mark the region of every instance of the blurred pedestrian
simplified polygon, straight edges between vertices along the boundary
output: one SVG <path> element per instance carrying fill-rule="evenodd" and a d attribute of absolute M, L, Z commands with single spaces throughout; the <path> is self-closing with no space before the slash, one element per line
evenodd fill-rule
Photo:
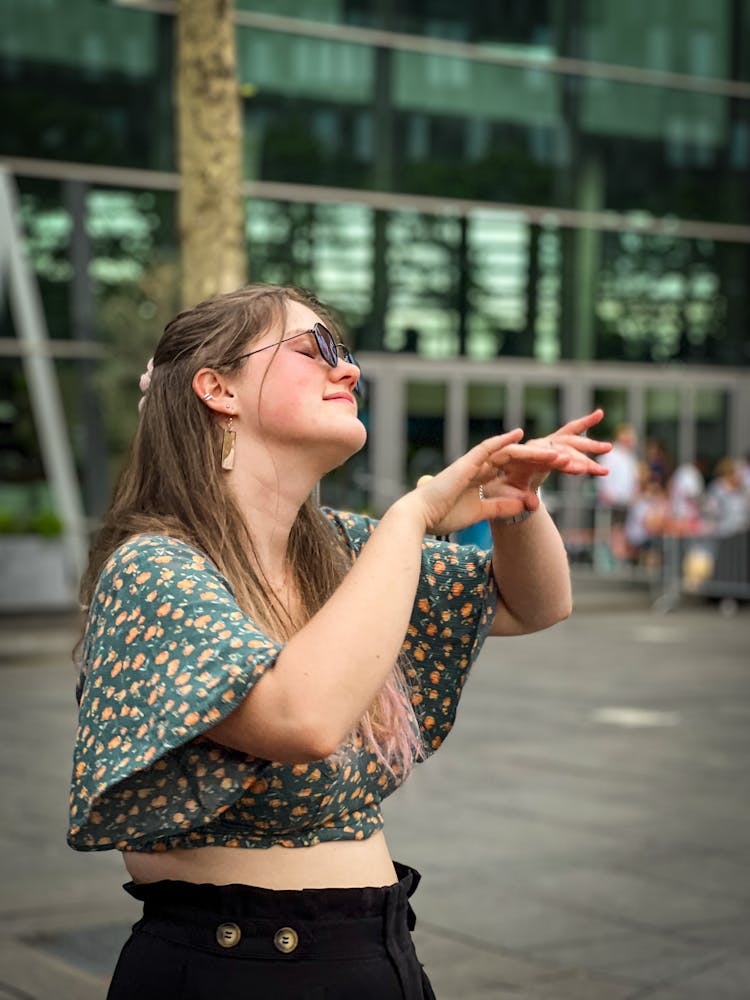
<path fill-rule="evenodd" d="M 644 462 L 641 468 L 641 481 L 638 491 L 627 512 L 625 524 L 625 535 L 630 557 L 634 563 L 647 568 L 655 568 L 660 564 L 661 540 L 667 522 L 669 511 L 669 504 L 666 492 L 661 484 L 653 478 L 649 468 Z"/>
<path fill-rule="evenodd" d="M 671 462 L 666 449 L 662 442 L 655 438 L 648 438 L 645 443 L 644 458 L 648 471 L 648 480 L 661 486 L 665 486 L 670 472 Z"/>
<path fill-rule="evenodd" d="M 746 490 L 742 479 L 740 464 L 736 459 L 728 456 L 721 459 L 716 465 L 714 478 L 709 485 L 706 498 L 706 513 L 714 534 L 723 537 L 746 531 L 750 525 L 750 496 Z"/>
<path fill-rule="evenodd" d="M 632 424 L 623 423 L 616 427 L 612 449 L 599 458 L 599 464 L 609 472 L 606 477 L 596 481 L 599 502 L 610 514 L 610 546 L 612 555 L 616 560 L 621 561 L 627 559 L 627 545 L 624 528 L 628 510 L 637 493 L 639 482 L 639 465 L 636 452 L 637 444 L 637 436 Z"/>
<path fill-rule="evenodd" d="M 610 451 L 599 458 L 599 463 L 608 470 L 608 477 L 597 480 L 597 489 L 600 502 L 605 506 L 617 512 L 621 521 L 624 519 L 628 507 L 637 492 L 639 481 L 639 466 L 636 452 L 637 444 L 637 436 L 631 424 L 619 424 L 615 430 L 613 446 Z"/>
<path fill-rule="evenodd" d="M 697 534 L 703 529 L 702 514 L 704 502 L 705 481 L 698 465 L 692 461 L 686 461 L 677 466 L 668 483 L 668 492 L 670 507 L 671 530 L 677 534 Z"/>
<path fill-rule="evenodd" d="M 746 453 L 740 461 L 739 464 L 739 474 L 744 488 L 747 493 L 750 494 L 750 453 Z"/>
<path fill-rule="evenodd" d="M 565 548 L 536 491 L 549 472 L 605 474 L 592 458 L 610 447 L 584 436 L 603 417 L 600 409 L 539 440 L 522 444 L 520 429 L 487 439 L 392 505 L 380 520 L 315 507 L 311 496 L 318 480 L 363 447 L 366 433 L 357 413 L 358 366 L 342 342 L 334 316 L 312 296 L 292 287 L 250 286 L 182 311 L 167 327 L 143 381 L 144 401 L 132 451 L 92 554 L 81 592 L 89 612 L 80 652 L 79 713 L 68 840 L 76 850 L 121 850 L 131 880 L 125 887 L 145 908 L 121 954 L 109 993 L 110 1000 L 225 997 L 414 1000 L 433 995 L 412 947 L 410 897 L 420 875 L 392 861 L 383 832 L 382 800 L 404 782 L 414 763 L 438 749 L 453 725 L 463 684 L 486 635 L 519 635 L 550 626 L 570 613 L 571 595 Z M 485 519 L 492 521 L 492 552 L 435 540 Z"/>
<path fill-rule="evenodd" d="M 747 588 L 750 584 L 747 574 L 750 554 L 750 497 L 742 482 L 740 462 L 727 455 L 717 463 L 714 477 L 707 488 L 703 507 L 705 536 L 687 551 L 683 565 L 683 583 L 689 591 L 698 592 L 702 590 L 721 597 L 726 587 L 732 593 L 737 586 Z"/>

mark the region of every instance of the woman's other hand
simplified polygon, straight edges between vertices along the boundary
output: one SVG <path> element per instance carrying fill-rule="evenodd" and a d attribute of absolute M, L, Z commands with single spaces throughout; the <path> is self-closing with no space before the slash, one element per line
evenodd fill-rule
<path fill-rule="evenodd" d="M 531 439 L 512 452 L 503 468 L 500 480 L 505 487 L 512 487 L 524 495 L 528 509 L 534 509 L 538 504 L 535 494 L 552 470 L 571 475 L 589 475 L 602 476 L 607 474 L 607 470 L 592 457 L 610 452 L 612 446 L 610 442 L 594 440 L 586 436 L 587 431 L 600 422 L 604 415 L 603 409 L 596 409 L 590 413 L 567 423 L 549 435 L 536 439 Z M 548 450 L 556 456 L 553 461 L 544 463 L 538 461 L 538 452 Z M 492 483 L 485 490 L 485 495 L 493 496 L 501 488 Z"/>
<path fill-rule="evenodd" d="M 418 506 L 426 533 L 447 535 L 488 518 L 512 516 L 521 512 L 527 504 L 528 489 L 501 475 L 513 462 L 531 464 L 536 472 L 547 473 L 566 457 L 554 444 L 545 443 L 539 446 L 535 443 L 519 444 L 524 432 L 519 428 L 507 433 L 487 439 L 473 448 L 434 477 L 422 477 L 417 488 L 396 503 Z M 531 505 L 538 502 L 532 491 Z M 480 495 L 480 485 L 484 490 L 484 500 Z"/>

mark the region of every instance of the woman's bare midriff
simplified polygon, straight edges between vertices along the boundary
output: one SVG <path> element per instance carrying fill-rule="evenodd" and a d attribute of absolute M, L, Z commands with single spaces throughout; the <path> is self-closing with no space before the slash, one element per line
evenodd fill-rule
<path fill-rule="evenodd" d="M 289 848 L 278 846 L 254 849 L 213 846 L 157 852 L 122 852 L 126 867 L 133 881 L 143 883 L 169 879 L 194 883 L 243 884 L 273 889 L 340 888 L 389 885 L 398 881 L 384 834 L 379 831 L 367 839 L 326 842 L 310 847 Z"/>

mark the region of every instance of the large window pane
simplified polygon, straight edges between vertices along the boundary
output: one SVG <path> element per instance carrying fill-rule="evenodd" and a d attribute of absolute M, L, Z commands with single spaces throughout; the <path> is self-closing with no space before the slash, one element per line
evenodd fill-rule
<path fill-rule="evenodd" d="M 467 385 L 468 435 L 468 447 L 472 447 L 487 437 L 502 433 L 504 429 L 506 398 L 506 388 L 503 384 L 471 384 Z"/>
<path fill-rule="evenodd" d="M 626 388 L 595 388 L 593 396 L 594 408 L 603 408 L 604 416 L 596 431 L 596 437 L 606 440 L 612 440 L 618 425 L 629 422 L 628 403 L 628 396 Z"/>
<path fill-rule="evenodd" d="M 445 466 L 444 443 L 446 402 L 447 398 L 445 383 L 425 382 L 408 382 L 406 395 L 407 403 L 407 451 L 406 486 L 411 489 L 422 475 L 434 475 Z"/>
<path fill-rule="evenodd" d="M 531 386 L 527 385 L 524 389 L 523 401 L 524 409 L 524 417 L 523 424 L 528 438 L 540 437 L 551 433 L 560 426 L 560 392 L 558 386 Z"/>
<path fill-rule="evenodd" d="M 680 397 L 679 389 L 660 388 L 648 390 L 645 395 L 646 407 L 646 421 L 645 430 L 646 440 L 640 450 L 643 457 L 650 463 L 651 456 L 661 452 L 668 471 L 674 467 L 678 455 L 679 441 Z"/>
<path fill-rule="evenodd" d="M 542 0 L 535 3 L 495 4 L 480 0 L 465 0 L 460 4 L 434 0 L 402 0 L 397 4 L 381 5 L 368 0 L 237 0 L 237 9 L 338 24 L 423 35 L 450 42 L 475 42 L 486 46 L 502 44 L 508 53 L 525 55 L 539 59 L 574 54 L 593 61 L 618 64 L 631 67 L 709 77 L 750 79 L 750 68 L 744 58 L 736 72 L 731 72 L 731 40 L 733 32 L 748 37 L 750 14 L 747 3 L 737 3 L 736 21 L 730 4 L 687 3 L 683 0 L 631 0 L 626 4 L 602 3 L 598 0 L 589 0 L 575 9 L 576 49 L 566 48 L 565 23 L 574 19 L 564 5 Z"/>
<path fill-rule="evenodd" d="M 696 434 L 696 457 L 705 474 L 710 475 L 718 461 L 729 453 L 728 434 L 728 397 L 725 391 L 704 389 L 697 392 L 695 398 Z"/>

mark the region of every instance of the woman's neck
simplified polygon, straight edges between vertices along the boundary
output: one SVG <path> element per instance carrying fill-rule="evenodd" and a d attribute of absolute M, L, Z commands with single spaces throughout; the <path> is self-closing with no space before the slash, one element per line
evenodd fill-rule
<path fill-rule="evenodd" d="M 230 473 L 230 489 L 253 541 L 254 557 L 260 564 L 260 568 L 274 589 L 280 589 L 289 582 L 289 569 L 287 555 L 290 535 L 301 508 L 315 484 L 308 485 L 301 477 L 294 476 L 294 483 L 280 483 L 274 474 L 272 481 L 257 472 L 248 470 L 244 475 L 236 469 Z"/>

